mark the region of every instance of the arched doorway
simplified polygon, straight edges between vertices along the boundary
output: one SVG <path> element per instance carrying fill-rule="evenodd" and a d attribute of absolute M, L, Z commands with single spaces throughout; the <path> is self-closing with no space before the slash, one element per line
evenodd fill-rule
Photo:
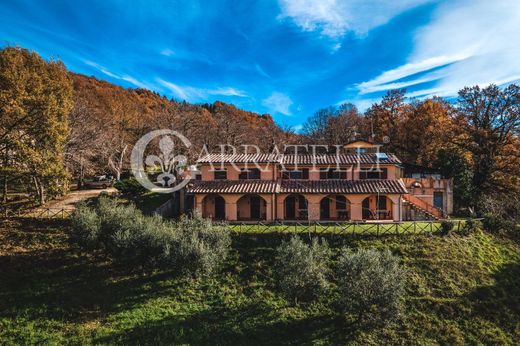
<path fill-rule="evenodd" d="M 288 196 L 287 196 L 284 202 L 285 209 L 284 212 L 284 220 L 308 220 L 308 205 L 307 201 L 303 195 L 299 194 L 293 194 Z"/>
<path fill-rule="evenodd" d="M 256 194 L 248 194 L 241 197 L 237 202 L 237 220 L 266 220 L 267 202 L 260 196 Z"/>
<path fill-rule="evenodd" d="M 350 220 L 350 205 L 346 197 L 342 195 L 329 195 L 320 200 L 320 220 Z"/>
<path fill-rule="evenodd" d="M 203 201 L 202 215 L 204 218 L 208 218 L 216 220 L 225 220 L 226 217 L 225 212 L 225 201 L 223 197 L 219 195 L 212 194 L 205 197 Z"/>
<path fill-rule="evenodd" d="M 392 202 L 387 196 L 383 195 L 372 195 L 362 200 L 362 215 L 363 219 L 370 220 L 392 220 Z"/>

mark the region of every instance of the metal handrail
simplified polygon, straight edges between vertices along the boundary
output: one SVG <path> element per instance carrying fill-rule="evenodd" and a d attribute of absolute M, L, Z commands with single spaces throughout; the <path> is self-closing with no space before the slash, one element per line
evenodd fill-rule
<path fill-rule="evenodd" d="M 410 203 L 422 209 L 439 219 L 442 219 L 444 216 L 444 212 L 440 209 L 432 205 L 421 199 L 410 194 L 408 194 L 403 196 L 404 199 Z"/>

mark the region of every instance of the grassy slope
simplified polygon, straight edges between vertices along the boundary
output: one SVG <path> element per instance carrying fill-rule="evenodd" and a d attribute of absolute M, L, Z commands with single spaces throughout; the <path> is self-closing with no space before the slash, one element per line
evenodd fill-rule
<path fill-rule="evenodd" d="M 171 194 L 156 193 L 152 192 L 147 192 L 143 194 L 133 198 L 123 197 L 120 199 L 123 201 L 134 203 L 138 209 L 142 211 L 146 215 L 150 215 L 159 207 L 164 203 L 171 199 Z"/>
<path fill-rule="evenodd" d="M 280 236 L 273 234 L 235 236 L 232 256 L 222 275 L 215 279 L 195 281 L 176 280 L 167 272 L 134 270 L 110 262 L 98 254 L 87 254 L 66 244 L 65 224 L 38 225 L 27 223 L 23 225 L 2 225 L 0 231 L 0 343 L 148 343 L 213 343 L 255 344 L 268 343 L 344 343 L 348 341 L 359 344 L 403 343 L 426 344 L 446 343 L 453 344 L 461 343 L 512 344 L 520 338 L 520 246 L 513 241 L 485 234 L 479 234 L 467 237 L 410 236 L 373 238 L 356 238 L 330 235 L 327 239 L 336 248 L 342 246 L 388 248 L 400 255 L 411 273 L 405 313 L 395 325 L 377 330 L 354 330 L 345 328 L 326 300 L 311 305 L 296 307 L 290 305 L 276 292 L 270 271 L 273 258 L 273 247 L 279 243 Z"/>

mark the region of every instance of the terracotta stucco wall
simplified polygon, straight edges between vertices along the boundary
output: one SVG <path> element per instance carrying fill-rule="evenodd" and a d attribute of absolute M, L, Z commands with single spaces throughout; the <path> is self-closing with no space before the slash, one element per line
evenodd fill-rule
<path fill-rule="evenodd" d="M 214 180 L 214 173 L 213 169 L 217 170 L 223 167 L 227 170 L 227 180 L 239 180 L 239 176 L 241 169 L 245 168 L 249 168 L 251 169 L 256 168 L 260 169 L 260 180 L 271 180 L 276 179 L 276 175 L 274 175 L 275 166 L 272 164 L 257 164 L 259 165 L 251 164 L 247 165 L 243 164 L 235 164 L 235 167 L 231 164 L 223 164 L 225 165 L 216 164 L 212 167 L 209 163 L 201 166 L 200 170 L 201 172 L 201 179 L 204 181 L 209 181 Z"/>
<path fill-rule="evenodd" d="M 225 165 L 215 164 L 213 167 L 208 164 L 202 165 L 200 169 L 202 180 L 207 181 L 214 180 L 214 173 L 211 169 L 219 169 L 223 167 L 227 170 L 227 180 L 238 180 L 239 178 L 240 170 L 247 167 L 250 168 L 259 168 L 260 170 L 262 180 L 275 180 L 281 177 L 282 166 L 278 167 L 272 163 L 270 164 L 258 164 L 258 166 L 251 164 L 247 165 L 241 164 L 237 164 L 234 166 L 231 164 L 223 164 Z M 376 169 L 377 165 L 353 165 L 346 165 L 341 167 L 341 169 L 346 171 L 346 180 L 359 180 L 359 169 L 366 170 L 371 169 Z M 309 170 L 309 180 L 320 180 L 320 169 L 330 168 L 335 170 L 337 166 L 331 165 L 318 165 L 314 166 L 298 165 L 298 169 L 303 169 L 304 168 Z M 398 166 L 393 165 L 380 165 L 381 168 L 387 169 L 387 179 L 392 180 L 399 179 L 400 175 Z M 292 170 L 296 167 L 287 165 L 283 167 L 287 170 Z"/>
<path fill-rule="evenodd" d="M 423 200 L 433 206 L 434 204 L 434 192 L 442 192 L 443 196 L 443 209 L 449 213 L 453 213 L 453 183 L 452 179 L 416 178 L 402 178 L 402 179 L 410 194 Z M 420 186 L 418 187 L 414 187 L 417 182 Z"/>
<path fill-rule="evenodd" d="M 371 199 L 371 208 L 375 210 L 375 203 L 376 195 L 362 194 L 357 195 L 344 195 L 350 208 L 350 219 L 353 221 L 363 221 L 362 203 L 365 198 L 370 197 Z M 303 194 L 307 201 L 308 205 L 308 214 L 309 220 L 314 220 L 316 221 L 320 219 L 320 200 L 330 195 L 320 194 Z M 390 211 L 391 219 L 395 221 L 400 221 L 402 212 L 402 201 L 399 194 L 387 194 L 387 210 Z M 277 219 L 284 220 L 285 216 L 285 198 L 289 196 L 289 194 L 281 194 L 277 196 Z"/>

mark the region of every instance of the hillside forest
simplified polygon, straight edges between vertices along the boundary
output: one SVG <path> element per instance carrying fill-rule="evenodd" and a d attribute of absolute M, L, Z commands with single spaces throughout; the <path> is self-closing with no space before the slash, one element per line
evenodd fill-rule
<path fill-rule="evenodd" d="M 192 158 L 198 157 L 204 145 L 210 150 L 217 150 L 219 144 L 228 143 L 237 146 L 243 144 L 256 145 L 264 151 L 271 151 L 274 146 L 281 148 L 286 144 L 314 144 L 337 145 L 356 139 L 371 139 L 383 145 L 382 151 L 395 153 L 403 162 L 437 168 L 445 176 L 454 179 L 454 198 L 457 213 L 495 213 L 504 218 L 518 219 L 520 215 L 520 86 L 513 84 L 506 86 L 468 86 L 460 90 L 456 98 L 408 99 L 405 90 L 391 90 L 363 113 L 350 103 L 320 109 L 309 117 L 300 134 L 290 127 L 277 125 L 270 115 L 252 113 L 219 101 L 212 104 L 193 104 L 169 98 L 145 89 L 126 89 L 95 78 L 70 72 L 60 60 L 45 61 L 37 53 L 18 47 L 6 47 L 0 51 L 0 176 L 2 187 L 2 204 L 7 205 L 19 194 L 24 194 L 41 204 L 68 191 L 72 182 L 77 183 L 94 174 L 109 173 L 119 178 L 129 170 L 129 158 L 133 145 L 141 136 L 154 129 L 174 129 L 190 139 L 192 146 L 183 153 Z"/>

